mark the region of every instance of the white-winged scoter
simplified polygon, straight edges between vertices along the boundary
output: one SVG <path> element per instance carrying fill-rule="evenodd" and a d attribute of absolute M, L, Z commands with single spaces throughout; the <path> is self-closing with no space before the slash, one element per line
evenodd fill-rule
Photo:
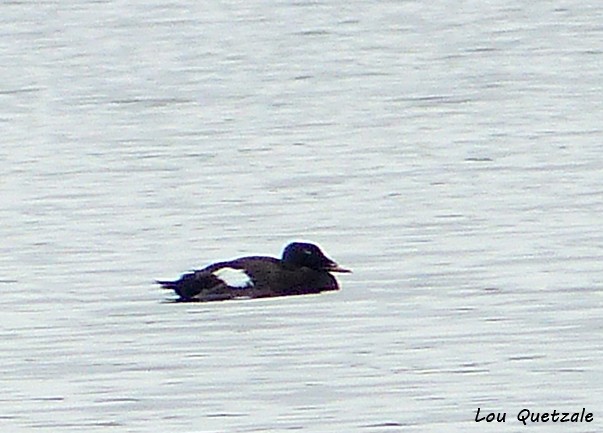
<path fill-rule="evenodd" d="M 218 301 L 239 298 L 258 298 L 310 294 L 338 290 L 339 286 L 330 272 L 351 272 L 350 270 L 342 268 L 324 254 L 317 245 L 309 243 L 295 242 L 286 246 L 281 259 L 263 256 L 253 256 L 212 264 L 200 270 L 185 274 L 179 279 L 174 281 L 156 281 L 165 289 L 174 290 L 181 302 L 197 302 Z"/>

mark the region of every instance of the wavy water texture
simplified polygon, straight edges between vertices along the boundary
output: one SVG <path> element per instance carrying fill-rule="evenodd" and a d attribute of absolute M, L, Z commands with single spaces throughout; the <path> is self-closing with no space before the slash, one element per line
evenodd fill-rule
<path fill-rule="evenodd" d="M 0 48 L 0 163 L 0 279 L 2 319 L 0 327 L 0 428 L 8 432 L 249 432 L 298 430 L 306 432 L 510 432 L 525 429 L 513 416 L 524 407 L 536 412 L 595 410 L 594 422 L 561 426 L 564 432 L 600 432 L 603 402 L 602 297 L 603 280 L 602 37 L 603 7 L 600 2 L 489 2 L 337 1 L 118 2 L 110 1 L 70 3 L 13 1 L 2 4 Z M 153 283 L 217 261 L 245 255 L 276 255 L 292 239 L 312 240 L 354 274 L 339 275 L 342 291 L 326 295 L 197 305 L 174 304 Z M 477 407 L 483 412 L 509 412 L 505 426 L 474 422 Z"/>

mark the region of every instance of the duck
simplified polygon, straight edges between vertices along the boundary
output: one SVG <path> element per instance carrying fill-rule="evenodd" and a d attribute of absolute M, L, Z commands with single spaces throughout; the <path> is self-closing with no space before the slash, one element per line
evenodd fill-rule
<path fill-rule="evenodd" d="M 183 274 L 179 279 L 172 281 L 155 281 L 164 289 L 173 290 L 178 297 L 175 302 L 199 302 L 220 301 L 245 298 L 262 298 L 314 294 L 322 292 L 340 290 L 337 281 L 331 273 L 348 273 L 352 271 L 342 267 L 325 255 L 317 245 L 305 242 L 292 242 L 285 247 L 280 259 L 267 256 L 249 256 L 212 264 L 202 269 Z"/>

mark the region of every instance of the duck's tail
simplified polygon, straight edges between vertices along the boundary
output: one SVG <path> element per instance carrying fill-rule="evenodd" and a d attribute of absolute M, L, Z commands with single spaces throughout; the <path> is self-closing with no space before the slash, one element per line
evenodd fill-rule
<path fill-rule="evenodd" d="M 204 280 L 196 278 L 195 272 L 183 275 L 180 279 L 173 281 L 167 281 L 157 280 L 156 283 L 160 285 L 162 289 L 168 290 L 172 290 L 183 300 L 188 300 L 193 301 L 195 296 L 199 294 L 203 287 Z"/>
<path fill-rule="evenodd" d="M 171 290 L 176 290 L 178 287 L 178 281 L 164 281 L 156 280 L 155 282 L 160 285 L 162 289 Z"/>

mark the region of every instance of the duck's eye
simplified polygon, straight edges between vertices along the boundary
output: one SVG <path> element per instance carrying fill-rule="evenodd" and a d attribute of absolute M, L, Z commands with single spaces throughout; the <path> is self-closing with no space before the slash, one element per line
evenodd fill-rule
<path fill-rule="evenodd" d="M 312 255 L 312 252 L 311 251 L 306 249 L 306 250 L 303 251 L 305 255 Z"/>

